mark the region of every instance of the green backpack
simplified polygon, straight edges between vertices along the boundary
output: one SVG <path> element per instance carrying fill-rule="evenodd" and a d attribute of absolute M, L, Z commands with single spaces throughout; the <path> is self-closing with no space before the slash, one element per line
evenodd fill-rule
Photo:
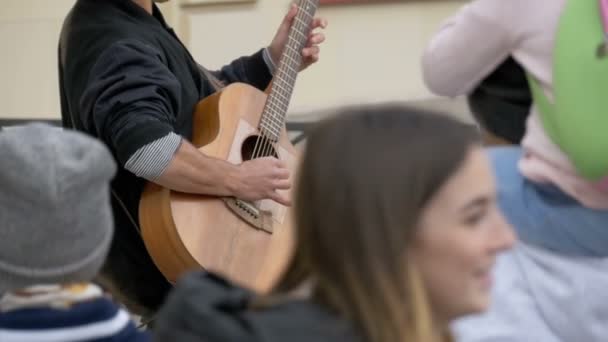
<path fill-rule="evenodd" d="M 608 58 L 607 37 L 603 24 L 603 19 L 608 19 L 608 0 L 567 0 L 559 22 L 554 53 L 553 80 L 555 101 L 550 102 L 536 79 L 528 74 L 533 100 L 540 113 L 542 124 L 549 137 L 564 151 L 582 176 L 592 181 L 599 181 L 608 175 Z"/>

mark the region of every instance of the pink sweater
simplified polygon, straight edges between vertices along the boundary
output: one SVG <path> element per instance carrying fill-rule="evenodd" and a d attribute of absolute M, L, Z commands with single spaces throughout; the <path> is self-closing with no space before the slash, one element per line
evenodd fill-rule
<path fill-rule="evenodd" d="M 430 90 L 440 95 L 453 97 L 469 93 L 479 82 L 499 65 L 508 55 L 512 55 L 524 68 L 539 80 L 547 94 L 551 97 L 553 92 L 552 83 L 553 45 L 559 19 L 565 0 L 476 0 L 465 6 L 454 16 L 447 21 L 431 41 L 423 57 L 423 72 L 425 81 Z M 537 110 L 533 107 L 527 122 L 526 133 L 522 142 L 525 153 L 518 165 L 524 176 L 533 181 L 543 183 L 553 183 L 587 207 L 598 209 L 608 209 L 608 192 L 579 176 L 568 158 L 548 137 L 541 124 Z"/>

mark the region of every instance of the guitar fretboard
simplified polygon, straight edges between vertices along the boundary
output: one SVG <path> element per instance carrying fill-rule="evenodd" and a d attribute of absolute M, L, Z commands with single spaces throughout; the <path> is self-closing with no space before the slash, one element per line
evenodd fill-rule
<path fill-rule="evenodd" d="M 307 42 L 311 23 L 317 8 L 319 0 L 300 0 L 298 4 L 298 12 L 288 35 L 288 39 L 278 65 L 267 101 L 260 122 L 260 131 L 267 138 L 272 141 L 277 141 L 284 125 L 287 111 L 291 98 L 302 59 L 301 52 Z"/>

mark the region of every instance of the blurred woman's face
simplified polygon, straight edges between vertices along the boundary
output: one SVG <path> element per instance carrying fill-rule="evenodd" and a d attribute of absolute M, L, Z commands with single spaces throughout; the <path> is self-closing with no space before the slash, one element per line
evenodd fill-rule
<path fill-rule="evenodd" d="M 421 275 L 428 293 L 430 304 L 437 319 L 445 323 L 460 316 L 483 311 L 489 306 L 490 292 L 492 284 L 491 271 L 498 253 L 511 247 L 515 239 L 514 233 L 497 207 L 495 183 L 489 161 L 481 147 L 472 147 L 460 168 L 442 187 L 423 211 L 412 248 L 409 254 Z"/>

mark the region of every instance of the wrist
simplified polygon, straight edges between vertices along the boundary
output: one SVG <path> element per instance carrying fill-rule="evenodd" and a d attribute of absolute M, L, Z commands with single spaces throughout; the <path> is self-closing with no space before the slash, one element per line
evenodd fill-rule
<path fill-rule="evenodd" d="M 240 187 L 241 179 L 241 171 L 238 165 L 235 165 L 226 161 L 226 166 L 228 167 L 224 170 L 223 175 L 223 181 L 224 187 L 228 194 L 228 196 L 236 196 L 237 191 Z"/>
<path fill-rule="evenodd" d="M 267 66 L 271 75 L 273 75 L 276 70 L 278 61 L 276 57 L 274 55 L 271 47 L 269 46 L 263 50 L 263 56 L 265 63 Z"/>

